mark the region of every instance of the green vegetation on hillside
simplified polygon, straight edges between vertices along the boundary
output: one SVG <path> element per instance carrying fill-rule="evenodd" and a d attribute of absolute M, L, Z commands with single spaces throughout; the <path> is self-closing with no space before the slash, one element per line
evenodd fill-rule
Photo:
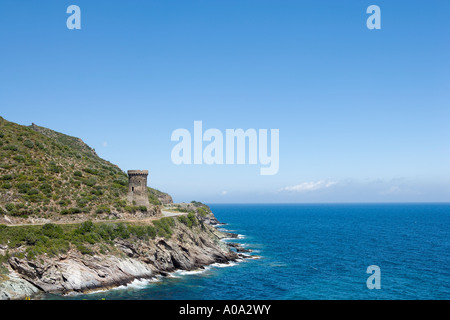
<path fill-rule="evenodd" d="M 7 121 L 0 117 L 0 214 L 26 218 L 30 216 L 44 218 L 50 218 L 56 215 L 96 214 L 109 213 L 113 210 L 117 212 L 132 212 L 143 208 L 128 207 L 125 199 L 128 189 L 128 179 L 126 174 L 115 165 L 98 157 L 94 150 L 85 144 L 81 139 L 62 134 L 45 128 L 34 125 L 27 127 Z M 156 197 L 151 203 L 159 204 Z"/>
<path fill-rule="evenodd" d="M 179 216 L 177 217 L 178 221 L 179 221 L 184 224 L 190 228 L 194 227 L 192 226 L 196 226 L 200 223 L 199 222 L 193 212 L 190 212 L 186 217 L 185 215 Z"/>
<path fill-rule="evenodd" d="M 159 194 L 164 194 L 160 191 L 149 187 L 147 187 L 148 193 L 149 202 L 154 205 L 160 205 L 162 204 L 158 197 Z"/>
<path fill-rule="evenodd" d="M 159 205 L 163 204 L 172 203 L 172 197 L 168 194 L 166 193 L 153 188 L 148 187 L 149 201 L 151 204 L 155 205 Z"/>
<path fill-rule="evenodd" d="M 0 255 L 0 264 L 7 261 L 10 256 L 12 255 L 22 258 L 34 259 L 38 256 L 45 254 L 49 256 L 54 256 L 68 252 L 72 248 L 78 250 L 83 254 L 87 254 L 115 252 L 113 241 L 117 239 L 128 239 L 134 237 L 145 241 L 158 237 L 171 238 L 176 223 L 174 218 L 168 217 L 153 221 L 153 225 L 138 225 L 130 223 L 94 223 L 91 221 L 86 221 L 80 224 L 63 225 L 51 224 L 46 224 L 42 226 L 10 226 L 0 225 L 0 245 L 8 245 L 8 252 L 4 255 Z M 194 218 L 196 226 L 198 223 L 194 216 Z"/>
<path fill-rule="evenodd" d="M 189 205 L 185 205 L 177 204 L 173 207 L 171 209 L 175 211 L 189 213 L 196 213 L 203 217 L 204 217 L 211 213 L 211 209 L 207 205 L 197 201 L 192 201 Z"/>

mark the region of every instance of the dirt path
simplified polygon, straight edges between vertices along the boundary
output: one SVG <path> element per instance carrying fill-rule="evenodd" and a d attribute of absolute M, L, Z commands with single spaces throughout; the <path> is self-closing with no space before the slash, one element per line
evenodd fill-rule
<path fill-rule="evenodd" d="M 137 222 L 141 223 L 146 224 L 152 221 L 158 220 L 165 217 L 172 217 L 186 215 L 189 213 L 181 212 L 171 212 L 162 210 L 162 216 L 157 216 L 144 218 L 128 219 L 105 220 L 92 220 L 93 223 L 100 223 L 115 222 L 113 223 L 122 222 L 128 222 L 137 223 Z M 72 221 L 68 222 L 67 221 L 63 222 L 54 221 L 50 222 L 45 222 L 25 224 L 7 224 L 6 226 L 14 227 L 15 226 L 33 226 L 44 225 L 48 223 L 58 224 L 63 225 L 78 224 L 84 222 L 82 221 L 76 222 Z"/>

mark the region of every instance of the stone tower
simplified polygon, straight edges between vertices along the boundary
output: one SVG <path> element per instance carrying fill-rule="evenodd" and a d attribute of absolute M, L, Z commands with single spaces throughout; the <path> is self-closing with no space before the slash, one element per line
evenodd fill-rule
<path fill-rule="evenodd" d="M 147 182 L 148 170 L 128 170 L 129 184 L 129 188 L 128 192 L 127 199 L 130 203 L 133 203 L 138 206 L 145 206 L 150 207 L 148 196 L 147 187 Z"/>

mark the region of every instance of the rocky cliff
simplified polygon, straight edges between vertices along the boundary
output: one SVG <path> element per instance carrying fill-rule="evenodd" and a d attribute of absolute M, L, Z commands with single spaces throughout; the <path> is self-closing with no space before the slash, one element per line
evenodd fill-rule
<path fill-rule="evenodd" d="M 25 257 L 11 256 L 8 261 L 8 274 L 0 283 L 0 299 L 21 299 L 40 292 L 53 293 L 87 292 L 95 289 L 113 287 L 129 283 L 136 279 L 148 279 L 160 275 L 164 276 L 176 270 L 193 270 L 215 263 L 226 263 L 244 257 L 219 240 L 229 236 L 204 223 L 200 223 L 190 228 L 176 219 L 171 238 L 157 237 L 155 239 L 143 240 L 133 237 L 126 239 L 116 238 L 113 243 L 115 249 L 107 253 L 83 254 L 76 249 L 51 257 L 38 257 L 32 260 Z"/>

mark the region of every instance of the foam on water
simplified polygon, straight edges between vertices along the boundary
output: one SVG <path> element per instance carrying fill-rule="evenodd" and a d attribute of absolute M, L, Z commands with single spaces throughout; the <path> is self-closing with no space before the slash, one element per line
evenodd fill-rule
<path fill-rule="evenodd" d="M 149 284 L 161 281 L 159 276 L 154 278 L 148 279 L 136 279 L 134 280 L 130 283 L 116 287 L 112 288 L 112 290 L 118 290 L 137 289 L 142 289 L 146 288 Z"/>
<path fill-rule="evenodd" d="M 178 270 L 173 272 L 169 274 L 169 277 L 177 278 L 177 277 L 189 275 L 194 275 L 203 273 L 207 271 L 209 269 L 206 267 L 202 269 L 190 270 Z"/>

